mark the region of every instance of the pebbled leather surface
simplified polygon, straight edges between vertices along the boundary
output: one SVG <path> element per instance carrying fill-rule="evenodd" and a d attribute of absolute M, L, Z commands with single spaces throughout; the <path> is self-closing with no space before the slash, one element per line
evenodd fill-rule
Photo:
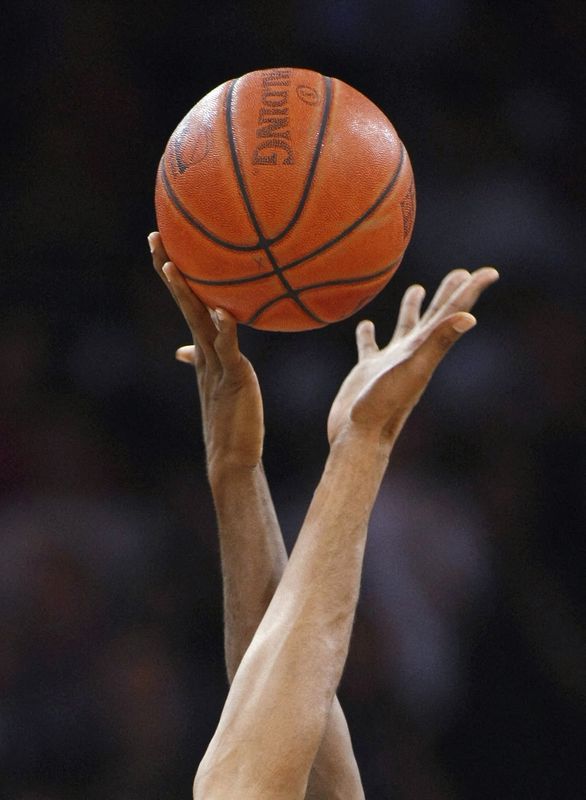
<path fill-rule="evenodd" d="M 274 330 L 298 330 L 319 326 L 350 315 L 384 287 L 396 269 L 411 236 L 415 212 L 415 188 L 410 160 L 391 122 L 368 98 L 343 82 L 304 69 L 278 68 L 254 72 L 219 86 L 203 98 L 180 123 L 167 144 L 157 178 L 155 198 L 158 223 L 169 255 L 186 275 L 193 277 L 192 289 L 209 305 L 226 307 L 239 321 Z"/>

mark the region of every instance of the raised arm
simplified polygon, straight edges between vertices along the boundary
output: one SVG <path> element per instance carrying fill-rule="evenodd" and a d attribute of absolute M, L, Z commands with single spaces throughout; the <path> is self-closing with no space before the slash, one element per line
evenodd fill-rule
<path fill-rule="evenodd" d="M 342 386 L 334 402 L 328 422 L 330 454 L 290 560 L 269 607 L 237 671 L 217 730 L 195 778 L 195 800 L 227 800 L 236 796 L 241 800 L 298 800 L 304 796 L 310 769 L 325 729 L 331 704 L 345 661 L 357 601 L 368 519 L 392 449 L 407 417 L 421 395 L 437 365 L 455 341 L 476 322 L 468 312 L 484 288 L 498 277 L 495 270 L 485 268 L 471 275 L 461 270 L 448 275 L 427 312 L 420 318 L 423 289 L 411 286 L 404 298 L 395 335 L 385 348 L 378 350 L 371 322 L 361 323 L 357 328 L 358 362 Z"/>
<path fill-rule="evenodd" d="M 148 237 L 155 267 L 174 297 L 190 328 L 194 344 L 178 348 L 177 358 L 195 366 L 201 405 L 208 474 L 217 516 L 223 577 L 225 654 L 228 678 L 231 683 L 242 658 L 270 602 L 287 563 L 286 551 L 262 464 L 262 452 L 264 431 L 262 400 L 257 378 L 252 366 L 239 350 L 235 322 L 229 314 L 218 311 L 210 314 L 189 289 L 176 268 L 168 260 L 159 235 L 155 233 Z M 311 772 L 307 793 L 308 800 L 363 800 L 364 796 L 345 718 L 338 700 L 334 698 L 325 733 Z"/>

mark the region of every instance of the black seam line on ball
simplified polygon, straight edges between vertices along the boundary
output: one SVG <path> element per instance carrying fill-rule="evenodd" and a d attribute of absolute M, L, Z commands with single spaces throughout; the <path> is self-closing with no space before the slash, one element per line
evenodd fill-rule
<path fill-rule="evenodd" d="M 281 270 L 288 270 L 321 254 L 336 244 L 342 239 L 351 233 L 365 221 L 380 205 L 389 194 L 393 188 L 401 172 L 405 157 L 406 150 L 401 142 L 401 154 L 398 166 L 395 172 L 389 182 L 372 205 L 359 217 L 349 226 L 339 234 L 314 250 L 302 257 L 281 266 Z"/>
<path fill-rule="evenodd" d="M 238 245 L 221 239 L 210 231 L 187 210 L 175 193 L 169 181 L 163 157 L 160 163 L 160 174 L 164 188 L 168 197 L 176 209 L 184 219 L 206 237 L 215 243 L 227 249 L 234 251 L 249 252 L 258 251 L 260 248 L 259 244 L 249 245 Z"/>
<path fill-rule="evenodd" d="M 362 283 L 367 283 L 393 271 L 398 265 L 402 259 L 402 256 L 383 268 L 373 273 L 352 278 L 336 279 L 305 285 L 297 289 L 297 292 L 302 293 L 312 290 L 331 286 L 350 285 Z M 271 299 L 260 307 L 246 322 L 246 324 L 253 324 L 270 307 L 281 300 L 286 299 L 287 293 Z"/>
<path fill-rule="evenodd" d="M 311 319 L 321 324 L 325 322 L 316 315 L 300 300 L 296 291 L 282 274 L 280 266 L 270 249 L 269 243 L 262 230 L 253 208 L 245 183 L 238 157 L 232 122 L 232 100 L 235 87 L 238 81 L 234 80 L 230 85 L 226 98 L 225 113 L 227 132 L 232 164 L 241 195 L 250 219 L 258 237 L 259 247 L 263 250 L 273 269 L 274 274 L 279 278 L 286 291 L 286 296 L 290 297 Z"/>
<path fill-rule="evenodd" d="M 272 245 L 284 238 L 298 221 L 304 208 L 314 179 L 324 140 L 331 107 L 332 97 L 332 79 L 323 75 L 324 91 L 325 96 L 324 107 L 316 144 L 306 179 L 302 195 L 293 216 L 290 221 L 283 230 L 274 237 L 268 240 L 268 244 Z"/>
<path fill-rule="evenodd" d="M 273 277 L 276 272 L 272 269 L 264 272 L 239 278 L 227 279 L 208 279 L 195 277 L 189 274 L 179 270 L 186 280 L 195 284 L 211 286 L 228 286 L 244 284 L 254 282 Z"/>
<path fill-rule="evenodd" d="M 284 272 L 305 262 L 321 254 L 336 244 L 354 230 L 372 214 L 390 193 L 396 183 L 404 162 L 405 152 L 403 145 L 401 145 L 401 158 L 397 169 L 386 186 L 372 205 L 356 220 L 339 234 L 309 253 L 289 263 L 279 266 L 280 272 Z M 205 285 L 224 285 L 246 283 L 261 280 L 274 274 L 274 269 L 235 279 L 228 279 L 216 280 L 195 278 L 186 274 L 183 276 L 192 282 Z"/>

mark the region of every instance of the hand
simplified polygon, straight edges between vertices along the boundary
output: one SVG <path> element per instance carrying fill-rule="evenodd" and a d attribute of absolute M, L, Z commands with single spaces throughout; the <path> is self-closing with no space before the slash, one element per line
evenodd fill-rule
<path fill-rule="evenodd" d="M 194 344 L 180 347 L 175 354 L 177 359 L 194 365 L 197 377 L 202 414 L 204 439 L 210 476 L 215 470 L 229 467 L 240 467 L 252 469 L 260 463 L 264 436 L 263 407 L 258 380 L 252 365 L 239 350 L 235 319 L 224 309 L 209 310 L 193 293 L 177 268 L 167 257 L 159 232 L 154 232 L 148 238 L 155 268 L 176 301 L 191 331 Z"/>
<path fill-rule="evenodd" d="M 423 286 L 413 285 L 404 294 L 394 335 L 385 348 L 381 349 L 376 345 L 374 326 L 371 321 L 361 321 L 356 330 L 358 361 L 343 383 L 333 403 L 328 420 L 328 437 L 331 445 L 344 430 L 354 430 L 375 437 L 383 443 L 392 444 L 409 414 L 420 398 L 438 364 L 461 335 L 476 324 L 476 319 L 468 313 L 484 290 L 499 278 L 498 271 L 486 266 L 470 274 L 467 270 L 454 270 L 445 277 L 428 308 L 421 317 L 420 311 L 425 292 Z"/>

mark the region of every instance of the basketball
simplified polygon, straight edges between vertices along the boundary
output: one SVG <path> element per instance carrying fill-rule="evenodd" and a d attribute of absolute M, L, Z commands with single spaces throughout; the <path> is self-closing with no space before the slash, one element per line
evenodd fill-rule
<path fill-rule="evenodd" d="M 211 308 L 226 308 L 238 321 L 264 330 L 295 331 L 321 327 L 354 314 L 384 288 L 398 267 L 411 237 L 415 214 L 415 186 L 409 157 L 391 122 L 373 102 L 344 82 L 302 68 L 276 68 L 252 72 L 218 86 L 192 108 L 170 137 L 158 169 L 155 194 L 157 222 L 167 252 L 199 298 Z"/>

